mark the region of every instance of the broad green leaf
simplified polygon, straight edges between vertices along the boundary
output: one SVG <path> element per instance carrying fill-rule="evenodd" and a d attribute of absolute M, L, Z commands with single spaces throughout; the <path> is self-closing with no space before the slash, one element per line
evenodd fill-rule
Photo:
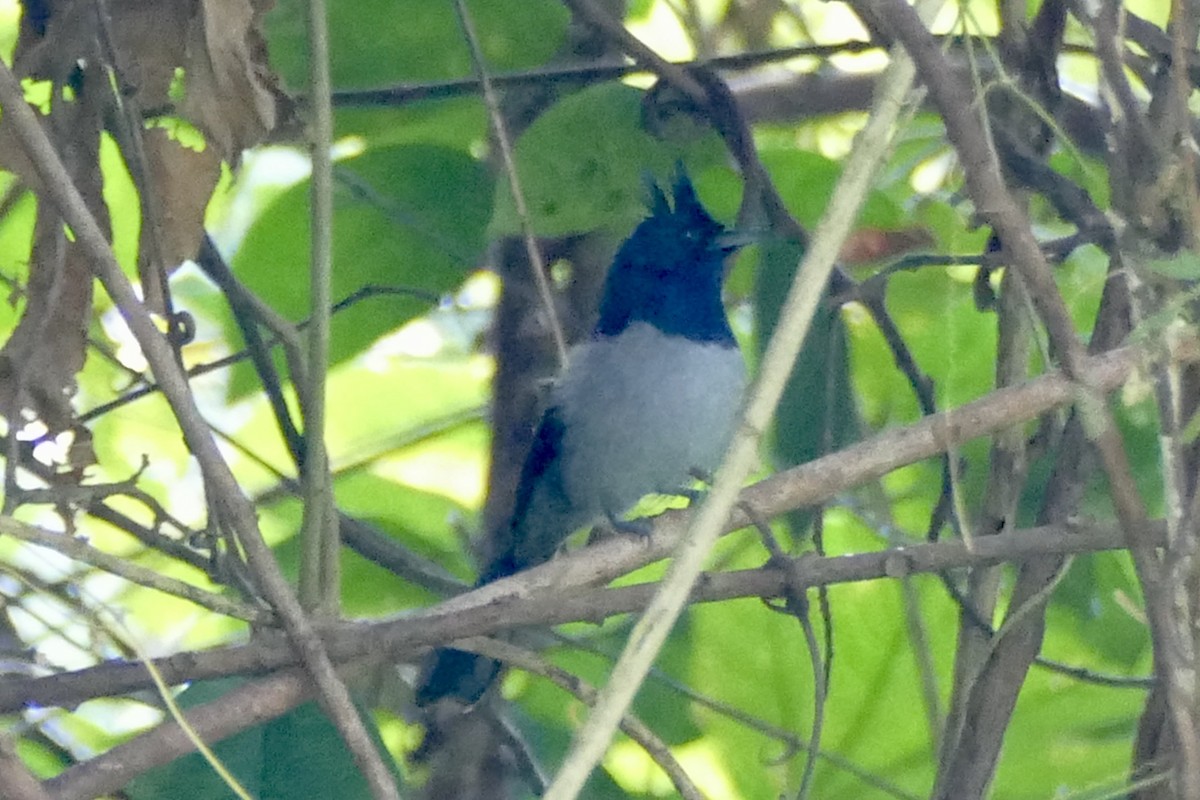
<path fill-rule="evenodd" d="M 359 467 L 384 456 L 420 446 L 423 442 L 479 420 L 487 395 L 490 365 L 486 357 L 417 359 L 398 356 L 378 364 L 346 363 L 331 370 L 327 382 L 327 405 L 330 410 L 325 439 L 334 471 Z M 240 445 L 280 472 L 289 475 L 294 468 L 276 430 L 274 418 L 265 397 L 256 396 L 248 401 L 247 414 L 236 435 Z M 247 478 L 248 487 L 260 488 L 261 479 Z M 287 400 L 294 401 L 294 395 L 289 387 Z"/>
<path fill-rule="evenodd" d="M 1146 623 L 1131 616 L 1128 603 L 1139 602 L 1140 592 L 1127 553 L 1096 553 L 1075 558 L 1068 573 L 1055 590 L 1054 604 L 1072 614 L 1080 637 L 1095 649 L 1088 655 L 1100 655 L 1106 663 L 1123 670 L 1132 670 L 1145 658 L 1151 645 Z"/>
<path fill-rule="evenodd" d="M 141 222 L 140 201 L 132 179 L 117 145 L 108 133 L 101 135 L 100 148 L 100 163 L 103 179 L 102 194 L 110 216 L 113 251 L 124 272 L 136 279 L 138 272 L 138 257 Z M 107 297 L 102 295 L 102 302 L 107 303 Z"/>
<path fill-rule="evenodd" d="M 407 145 L 372 150 L 337 166 L 344 177 L 338 181 L 335 201 L 333 291 L 336 302 L 370 286 L 413 291 L 414 295 L 392 294 L 366 299 L 335 315 L 332 325 L 331 360 L 335 364 L 360 352 L 382 334 L 431 309 L 437 297 L 459 285 L 481 253 L 491 191 L 483 166 L 462 152 L 428 145 Z M 284 192 L 254 223 L 233 260 L 234 269 L 245 284 L 284 316 L 296 320 L 308 315 L 309 209 L 307 181 Z M 237 396 L 256 384 L 247 365 L 236 371 L 232 392 Z"/>
<path fill-rule="evenodd" d="M 369 149 L 405 144 L 422 143 L 449 147 L 471 153 L 486 143 L 487 125 L 485 108 L 478 99 L 469 97 L 442 101 L 436 104 L 420 104 L 398 107 L 374 106 L 342 106 L 335 109 L 335 140 L 350 136 L 363 137 Z"/>
<path fill-rule="evenodd" d="M 1110 206 L 1110 189 L 1107 172 L 1101 164 L 1089 157 L 1080 158 L 1076 152 L 1061 150 L 1052 153 L 1048 160 L 1050 166 L 1076 183 L 1087 192 L 1100 210 L 1107 210 Z"/>
<path fill-rule="evenodd" d="M 470 581 L 475 571 L 462 549 L 459 524 L 470 530 L 470 509 L 480 503 L 489 434 L 482 418 L 490 370 L 486 358 L 438 359 L 395 358 L 381 364 L 348 363 L 334 369 L 329 377 L 327 406 L 331 411 L 326 438 L 335 479 L 334 491 L 340 510 L 373 526 L 383 535 Z M 428 604 L 437 598 L 345 549 L 343 560 L 343 598 L 348 616 L 372 616 Z M 295 575 L 298 567 L 301 510 L 298 497 L 260 507 L 262 526 L 286 572 Z M 262 396 L 250 400 L 246 422 L 236 435 L 239 442 L 286 475 L 295 474 Z M 251 463 L 237 464 L 254 478 L 247 483 L 265 489 L 275 483 Z"/>
<path fill-rule="evenodd" d="M 27 283 L 29 259 L 32 247 L 33 230 L 36 219 L 36 200 L 32 194 L 27 193 L 14 202 L 7 214 L 0 218 L 0 273 L 9 280 L 18 282 L 22 287 Z M 4 289 L 0 289 L 0 341 L 6 341 L 18 322 L 24 306 L 23 293 L 18 291 L 6 281 Z M 11 183 L 5 180 L 4 191 L 12 191 Z"/>
<path fill-rule="evenodd" d="M 1183 250 L 1172 257 L 1145 259 L 1140 263 L 1144 268 L 1160 276 L 1175 279 L 1193 281 L 1200 279 L 1200 256 L 1189 250 Z"/>
<path fill-rule="evenodd" d="M 846 333 L 839 311 L 823 305 L 817 312 L 775 412 L 770 448 L 776 465 L 781 468 L 802 464 L 835 450 L 857 438 L 857 415 L 850 377 L 850 356 Z M 762 245 L 754 298 L 759 358 L 778 325 L 780 309 L 791 285 L 803 251 L 799 245 L 772 241 Z M 794 534 L 802 534 L 811 519 L 807 512 L 789 515 Z"/>
<path fill-rule="evenodd" d="M 1019 697 L 1015 713 L 1005 736 L 1003 754 L 998 767 L 992 793 L 997 800 L 1055 796 L 1083 796 L 1084 791 L 1102 783 L 1115 784 L 1128 779 L 1133 742 L 1138 718 L 1145 700 L 1145 692 L 1134 689 L 1115 689 L 1074 680 L 1035 668 L 1029 674 Z M 1052 630 L 1050 636 L 1057 638 L 1059 632 Z"/>
<path fill-rule="evenodd" d="M 47 778 L 57 774 L 71 764 L 62 752 L 47 741 L 27 736 L 15 738 L 16 752 L 20 759 L 33 774 L 40 778 Z"/>
<path fill-rule="evenodd" d="M 790 212 L 807 228 L 814 226 L 824 211 L 835 183 L 841 172 L 841 164 L 818 154 L 792 148 L 788 149 L 770 149 L 762 152 L 762 159 Z M 857 225 L 884 228 L 898 227 L 907 223 L 907 218 L 896 204 L 880 191 L 869 192 Z"/>
<path fill-rule="evenodd" d="M 652 137 L 642 126 L 642 91 L 618 83 L 588 88 L 561 100 L 529 126 L 516 145 L 517 165 L 532 226 L 540 235 L 566 235 L 603 227 L 628 228 L 645 214 L 646 190 L 644 180 L 648 174 L 668 182 L 677 162 L 684 157 L 693 173 L 721 163 L 721 144 L 712 131 L 680 147 Z M 489 230 L 497 236 L 519 232 L 520 222 L 506 181 L 497 183 L 496 210 Z"/>
<path fill-rule="evenodd" d="M 821 746 L 869 773 L 920 794 L 931 777 L 931 737 L 921 709 L 920 681 L 905 625 L 903 603 L 898 585 L 888 580 L 834 587 L 830 593 L 834 622 L 835 658 Z M 807 741 L 811 734 L 813 701 L 812 667 L 798 620 L 766 609 L 760 602 L 749 600 L 706 605 L 694 609 L 694 649 L 691 685 L 703 693 L 733 705 L 741 711 Z M 729 720 L 714 712 L 697 709 L 699 724 L 713 739 L 729 773 L 735 776 L 741 797 L 766 797 L 795 792 L 806 756 L 746 725 Z M 861 775 L 833 762 L 819 761 L 813 795 L 825 798 L 879 797 Z M 921 613 L 938 621 L 929 626 L 937 653 L 946 653 L 953 636 L 953 615 L 933 580 L 917 582 Z M 844 513 L 831 513 L 827 522 L 827 539 L 835 552 L 879 548 L 879 538 Z M 820 638 L 820 622 L 815 603 L 810 610 Z M 948 657 L 935 662 L 938 670 L 949 669 Z"/>
<path fill-rule="evenodd" d="M 213 745 L 213 750 L 224 765 L 252 796 L 285 800 L 304 798 L 338 798 L 344 800 L 371 797 L 368 786 L 334 727 L 315 703 L 307 703 L 278 718 L 230 737 Z M 232 796 L 231 790 L 201 755 L 193 753 L 142 775 L 128 789 L 129 796 L 135 800 L 156 800 L 173 797 L 185 797 L 197 800 L 224 800 Z M 177 701 L 184 710 L 218 699 L 227 692 L 244 685 L 245 679 L 219 679 L 195 683 L 178 696 Z M 391 761 L 368 714 L 362 717 L 386 763 Z"/>
<path fill-rule="evenodd" d="M 422 0 L 366 0 L 356 3 L 332 3 L 328 5 L 331 71 L 335 88 L 376 88 L 400 81 L 420 81 L 468 77 L 474 74 L 467 43 L 452 4 Z M 484 0 L 467 2 L 489 70 L 515 70 L 542 64 L 558 50 L 570 18 L 564 6 L 551 0 L 524 0 L 518 3 L 500 3 Z M 272 64 L 294 90 L 306 88 L 308 78 L 308 50 L 305 21 L 308 7 L 300 0 L 281 0 L 265 22 Z"/>

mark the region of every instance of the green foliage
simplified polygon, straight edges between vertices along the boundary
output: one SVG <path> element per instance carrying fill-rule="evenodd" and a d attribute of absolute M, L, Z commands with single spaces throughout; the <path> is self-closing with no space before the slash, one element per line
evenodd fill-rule
<path fill-rule="evenodd" d="M 31 195 L 18 200 L 0 222 L 0 274 L 13 281 L 26 275 L 32 243 L 32 235 L 36 212 L 36 201 Z M 22 305 L 21 294 L 10 287 L 0 302 L 0 330 L 7 335 L 17 323 Z"/>
<path fill-rule="evenodd" d="M 677 161 L 685 159 L 693 172 L 721 162 L 720 142 L 712 132 L 682 146 L 665 142 L 648 134 L 641 122 L 642 92 L 621 84 L 606 84 L 580 91 L 561 100 L 531 125 L 516 145 L 516 159 L 532 227 L 539 235 L 565 235 L 606 227 L 627 228 L 644 214 L 646 193 L 644 179 L 648 175 L 661 181 L 668 180 Z M 489 231 L 494 235 L 519 233 L 520 223 L 508 185 L 503 180 L 497 184 L 496 213 Z"/>
<path fill-rule="evenodd" d="M 343 800 L 371 797 L 366 782 L 334 727 L 315 703 L 307 703 L 282 716 L 218 742 L 212 748 L 217 758 L 251 796 L 265 798 L 336 797 Z M 222 800 L 234 796 L 230 788 L 202 755 L 193 753 L 144 774 L 129 787 L 128 794 L 134 800 L 159 800 L 171 797 L 186 797 L 201 800 Z M 218 699 L 227 692 L 244 684 L 244 679 L 221 679 L 196 683 L 179 695 L 176 700 L 182 709 L 193 708 Z M 384 749 L 374 726 L 368 726 L 377 747 Z"/>
<path fill-rule="evenodd" d="M 415 144 L 377 147 L 339 165 L 346 174 L 335 196 L 333 294 L 338 301 L 368 286 L 412 291 L 410 295 L 390 294 L 362 302 L 335 316 L 332 326 L 331 361 L 336 364 L 360 352 L 382 334 L 431 309 L 440 295 L 460 285 L 484 246 L 483 232 L 489 214 L 490 180 L 479 163 L 462 152 L 432 145 Z M 308 315 L 309 206 L 307 181 L 286 191 L 258 217 L 235 256 L 233 266 L 242 281 L 279 312 L 294 320 Z M 231 390 L 237 397 L 257 385 L 245 364 L 235 372 Z"/>
<path fill-rule="evenodd" d="M 359 3 L 329 3 L 331 73 L 336 88 L 377 88 L 394 82 L 455 78 L 472 73 L 471 60 L 452 4 L 412 0 L 371 0 Z M 511 3 L 475 0 L 467 4 L 477 29 L 481 32 L 481 45 L 490 70 L 514 70 L 544 63 L 560 46 L 569 17 L 564 6 L 551 0 L 533 0 Z M 307 86 L 308 54 L 305 21 L 308 6 L 299 0 L 283 0 L 266 19 L 272 64 L 293 89 Z"/>

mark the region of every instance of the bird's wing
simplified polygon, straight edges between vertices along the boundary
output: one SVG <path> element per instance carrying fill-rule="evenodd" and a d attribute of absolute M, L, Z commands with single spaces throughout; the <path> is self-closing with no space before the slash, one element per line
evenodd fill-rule
<path fill-rule="evenodd" d="M 553 405 L 545 411 L 536 430 L 531 448 L 524 462 L 516 493 L 512 515 L 505 534 L 508 540 L 489 566 L 480 582 L 484 583 L 509 575 L 550 558 L 562 540 L 540 541 L 552 538 L 538 535 L 539 525 L 532 517 L 545 516 L 566 501 L 561 472 L 561 449 L 565 429 L 560 409 Z"/>

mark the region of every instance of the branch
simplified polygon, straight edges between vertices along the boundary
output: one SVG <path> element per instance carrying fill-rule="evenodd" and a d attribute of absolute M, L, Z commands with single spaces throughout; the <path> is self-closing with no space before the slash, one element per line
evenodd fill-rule
<path fill-rule="evenodd" d="M 0 733 L 0 786 L 4 786 L 4 797 L 10 800 L 52 800 L 42 785 L 26 766 L 18 754 L 15 741 L 6 733 Z"/>
<path fill-rule="evenodd" d="M 1034 528 L 976 539 L 972 545 L 956 540 L 835 557 L 804 556 L 762 568 L 702 575 L 688 602 L 716 602 L 745 597 L 781 598 L 791 585 L 798 589 L 887 578 L 895 579 L 959 568 L 1036 559 L 1051 555 L 1078 554 L 1121 549 L 1120 531 L 1116 527 L 1063 525 Z M 340 622 L 322 630 L 331 657 L 341 663 L 374 656 L 397 660 L 414 658 L 426 648 L 474 636 L 492 635 L 513 628 L 556 625 L 581 621 L 597 621 L 643 609 L 659 585 L 655 582 L 601 590 L 561 584 L 552 589 L 523 592 L 498 599 L 485 587 L 423 612 L 375 622 Z M 87 699 L 131 693 L 154 686 L 145 666 L 135 661 L 111 661 L 93 667 L 46 677 L 7 676 L 0 684 L 0 713 L 12 713 L 29 706 L 72 706 Z M 152 663 L 167 684 L 238 675 L 259 675 L 295 666 L 297 657 L 284 642 L 265 639 L 241 645 L 155 658 Z M 1152 528 L 1157 542 L 1165 541 L 1165 528 L 1160 522 Z M 504 581 L 510 589 L 522 583 L 516 575 Z M 587 551 L 562 560 L 578 560 Z"/>
<path fill-rule="evenodd" d="M 87 564 L 123 578 L 129 582 L 181 598 L 219 614 L 249 622 L 260 624 L 270 622 L 270 613 L 263 609 L 248 605 L 138 565 L 126 559 L 100 550 L 66 533 L 53 533 L 9 517 L 0 516 L 0 533 L 58 553 L 80 563 Z"/>
<path fill-rule="evenodd" d="M 311 247 L 309 270 L 310 316 L 306 356 L 307 380 L 297 385 L 304 428 L 304 455 L 298 465 L 303 485 L 303 506 L 300 535 L 301 554 L 298 593 L 302 606 L 323 617 L 336 617 L 340 609 L 340 544 L 326 441 L 326 379 L 329 359 L 332 288 L 333 212 L 332 142 L 333 130 L 327 13 L 324 0 L 308 0 L 307 13 L 312 134 L 309 149 L 312 171 L 310 183 Z M 357 732 L 346 740 L 370 785 L 373 797 L 398 797 L 391 777 L 369 741 L 360 741 Z"/>
<path fill-rule="evenodd" d="M 177 721 L 169 720 L 89 760 L 71 767 L 45 782 L 44 786 L 54 800 L 87 800 L 117 792 L 138 776 L 195 750 L 192 740 Z M 312 697 L 312 685 L 299 670 L 291 669 L 241 686 L 212 701 L 186 711 L 184 715 L 189 725 L 205 742 L 217 742 L 242 730 L 277 718 Z"/>

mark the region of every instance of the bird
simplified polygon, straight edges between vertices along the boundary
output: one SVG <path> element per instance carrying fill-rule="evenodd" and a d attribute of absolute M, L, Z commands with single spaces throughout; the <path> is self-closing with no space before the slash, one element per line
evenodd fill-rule
<path fill-rule="evenodd" d="M 684 494 L 695 478 L 716 468 L 732 437 L 746 381 L 745 364 L 725 311 L 722 294 L 727 257 L 748 241 L 746 236 L 717 222 L 704 208 L 685 169 L 678 167 L 669 198 L 658 184 L 649 180 L 648 214 L 618 249 L 605 280 L 597 322 L 590 337 L 574 347 L 550 395 L 519 478 L 513 509 L 477 585 L 486 584 L 549 560 L 573 531 L 607 521 L 618 531 L 647 531 L 648 527 L 622 517 L 647 494 Z M 415 704 L 426 707 L 447 697 L 470 706 L 479 700 L 501 671 L 498 661 L 452 648 L 441 648 L 428 655 L 416 685 Z"/>

